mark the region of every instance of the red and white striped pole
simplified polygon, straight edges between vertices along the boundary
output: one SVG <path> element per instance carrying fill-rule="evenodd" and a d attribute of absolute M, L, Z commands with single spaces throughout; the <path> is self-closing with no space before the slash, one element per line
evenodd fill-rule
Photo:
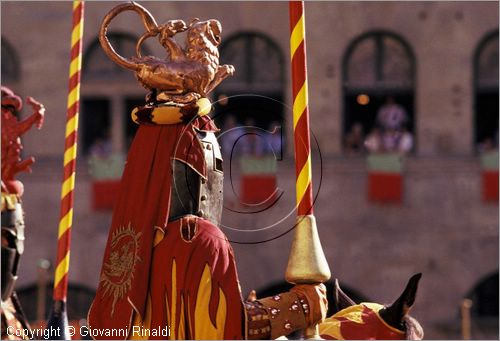
<path fill-rule="evenodd" d="M 302 283 L 315 284 L 327 281 L 332 276 L 322 249 L 313 212 L 313 197 L 309 119 L 307 73 L 304 5 L 303 1 L 289 1 L 289 6 L 291 37 L 290 35 L 290 46 L 292 77 L 293 111 L 294 144 L 295 148 L 296 188 L 297 223 L 286 272 L 286 280 L 291 283 L 296 284 Z M 304 338 L 319 338 L 318 327 L 314 326 L 304 331 Z"/>
<path fill-rule="evenodd" d="M 68 91 L 64 157 L 63 178 L 61 193 L 61 200 L 60 219 L 58 233 L 57 262 L 54 278 L 54 290 L 53 294 L 54 306 L 47 327 L 60 327 L 61 332 L 60 339 L 69 339 L 66 306 L 71 239 L 71 232 L 73 217 L 73 202 L 76 170 L 77 138 L 79 109 L 81 69 L 82 63 L 82 46 L 84 5 L 83 1 L 75 0 L 73 4 L 73 15 L 69 75 L 69 87 Z M 57 335 L 51 335 L 50 339 L 57 339 Z"/>

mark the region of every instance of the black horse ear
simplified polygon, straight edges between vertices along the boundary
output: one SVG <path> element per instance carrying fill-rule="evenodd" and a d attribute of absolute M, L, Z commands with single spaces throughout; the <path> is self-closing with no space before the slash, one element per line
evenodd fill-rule
<path fill-rule="evenodd" d="M 403 320 L 413 305 L 414 304 L 419 282 L 423 274 L 419 273 L 412 276 L 409 281 L 405 289 L 399 298 L 391 305 L 380 310 L 379 314 L 383 320 L 391 326 L 396 328 L 402 330 L 404 329 Z"/>
<path fill-rule="evenodd" d="M 345 292 L 343 292 L 339 285 L 339 283 L 338 279 L 335 279 L 334 283 L 333 300 L 332 304 L 333 308 L 333 314 L 337 313 L 339 311 L 356 304 Z"/>

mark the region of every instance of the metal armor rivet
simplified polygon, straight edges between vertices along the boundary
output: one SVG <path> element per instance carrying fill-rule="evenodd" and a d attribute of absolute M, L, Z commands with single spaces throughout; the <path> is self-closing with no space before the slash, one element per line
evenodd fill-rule
<path fill-rule="evenodd" d="M 202 195 L 200 198 L 201 201 L 205 201 L 207 198 L 207 196 L 206 195 Z"/>
<path fill-rule="evenodd" d="M 204 213 L 204 211 L 203 210 L 199 210 L 197 213 L 197 214 L 199 217 L 203 217 Z"/>
<path fill-rule="evenodd" d="M 203 178 L 201 178 L 201 183 L 204 184 L 207 182 L 207 179 Z"/>
<path fill-rule="evenodd" d="M 211 150 L 211 145 L 209 144 L 207 144 L 206 147 L 207 150 Z"/>

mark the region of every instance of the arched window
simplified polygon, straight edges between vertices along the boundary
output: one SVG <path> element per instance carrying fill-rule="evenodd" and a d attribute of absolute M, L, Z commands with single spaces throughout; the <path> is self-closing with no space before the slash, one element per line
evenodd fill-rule
<path fill-rule="evenodd" d="M 16 52 L 11 44 L 3 37 L 1 37 L 1 75 L 3 84 L 7 84 L 19 80 L 20 76 L 20 69 L 19 58 Z"/>
<path fill-rule="evenodd" d="M 498 338 L 499 295 L 499 275 L 497 271 L 480 279 L 474 286 L 471 291 L 464 297 L 469 300 L 470 314 L 472 318 L 470 326 L 470 334 L 473 339 L 494 339 Z"/>
<path fill-rule="evenodd" d="M 348 136 L 354 133 L 365 137 L 375 128 L 377 121 L 377 114 L 380 108 L 389 100 L 395 101 L 406 120 L 402 118 L 399 127 L 413 133 L 414 127 L 414 98 L 415 76 L 415 59 L 412 50 L 403 38 L 393 33 L 385 31 L 373 31 L 364 34 L 354 39 L 345 52 L 343 59 L 343 81 L 344 107 L 343 122 L 344 144 L 347 148 L 353 147 Z"/>
<path fill-rule="evenodd" d="M 478 317 L 498 317 L 499 311 L 499 294 L 498 290 L 499 286 L 499 278 L 498 271 L 480 280 L 466 297 L 472 300 L 472 304 L 471 311 L 473 316 Z"/>
<path fill-rule="evenodd" d="M 22 307 L 29 322 L 36 322 L 40 316 L 38 316 L 40 307 L 45 308 L 41 313 L 43 319 L 49 316 L 52 305 L 53 284 L 48 282 L 45 288 L 41 288 L 36 284 L 29 285 L 17 290 L 16 291 Z M 86 319 L 89 308 L 95 295 L 95 291 L 85 286 L 78 284 L 70 283 L 68 286 L 68 302 L 70 302 L 67 308 L 68 320 L 75 320 Z M 44 293 L 46 296 L 41 297 L 39 293 Z"/>
<path fill-rule="evenodd" d="M 214 95 L 216 103 L 213 117 L 218 126 L 222 128 L 220 139 L 227 170 L 233 165 L 240 164 L 240 194 L 236 196 L 239 203 L 248 208 L 254 205 L 264 205 L 274 200 L 277 188 L 277 159 L 281 159 L 284 151 L 284 93 L 284 72 L 285 60 L 279 45 L 266 35 L 258 32 L 241 32 L 224 39 L 220 49 L 220 64 L 229 64 L 235 67 L 234 75 L 225 79 L 216 89 Z M 233 199 L 226 197 L 225 201 L 229 202 Z M 237 158 L 239 163 L 234 162 Z"/>
<path fill-rule="evenodd" d="M 83 77 L 90 79 L 105 79 L 111 81 L 116 80 L 121 77 L 130 77 L 131 72 L 116 64 L 106 55 L 101 47 L 99 40 L 96 37 L 86 50 L 83 59 Z M 131 57 L 136 55 L 135 49 L 138 38 L 130 34 L 121 32 L 112 32 L 107 34 L 108 39 L 115 50 L 118 54 L 127 58 Z M 149 50 L 144 46 L 144 55 L 150 55 Z"/>
<path fill-rule="evenodd" d="M 476 49 L 474 57 L 474 80 L 475 102 L 475 143 L 479 150 L 483 151 L 494 148 L 498 146 L 499 112 L 499 35 L 498 30 L 490 33 L 483 38 Z"/>
<path fill-rule="evenodd" d="M 85 51 L 83 58 L 83 72 L 82 77 L 84 82 L 96 82 L 94 88 L 98 90 L 91 93 L 87 92 L 82 97 L 82 150 L 84 154 L 91 154 L 93 150 L 106 149 L 106 144 L 123 139 L 119 144 L 127 149 L 137 129 L 137 125 L 130 120 L 130 112 L 137 105 L 144 104 L 144 97 L 145 93 L 141 93 L 142 88 L 138 85 L 133 73 L 114 63 L 104 52 L 100 45 L 98 38 L 94 38 Z M 120 32 L 109 32 L 107 36 L 112 46 L 119 55 L 129 58 L 136 55 L 135 48 L 138 38 L 131 34 Z M 121 85 L 121 91 L 131 93 L 123 88 L 127 84 L 131 84 L 132 88 L 137 90 L 138 96 L 125 95 L 116 91 L 112 93 L 106 93 L 106 87 Z M 143 44 L 143 55 L 150 55 L 150 50 Z M 116 115 L 123 115 L 118 120 Z M 111 135 L 121 135 L 118 138 Z M 119 125 L 118 128 L 112 125 Z"/>
<path fill-rule="evenodd" d="M 224 40 L 220 48 L 220 64 L 232 64 L 236 70 L 234 75 L 224 80 L 216 89 L 215 98 L 228 97 L 228 101 L 222 101 L 217 107 L 217 112 L 224 122 L 224 113 L 231 112 L 241 124 L 250 118 L 259 127 L 267 129 L 273 121 L 283 123 L 284 77 L 284 56 L 279 46 L 269 37 L 261 33 L 253 32 L 244 32 L 233 35 Z M 231 96 L 238 95 L 236 98 Z"/>

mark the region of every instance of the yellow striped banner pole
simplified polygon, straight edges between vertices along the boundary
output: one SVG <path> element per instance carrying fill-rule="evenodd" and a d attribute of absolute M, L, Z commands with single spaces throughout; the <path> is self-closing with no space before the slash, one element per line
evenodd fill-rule
<path fill-rule="evenodd" d="M 297 214 L 303 216 L 313 213 L 313 193 L 312 184 L 310 136 L 309 125 L 308 93 L 307 76 L 307 66 L 305 36 L 305 21 L 302 1 L 292 1 L 290 4 L 290 27 L 291 31 L 290 44 L 292 75 L 293 117 L 294 138 L 295 150 L 296 182 L 296 192 Z"/>
<path fill-rule="evenodd" d="M 61 327 L 62 334 L 58 335 L 63 339 L 68 339 L 69 335 L 67 331 L 67 317 L 65 304 L 67 295 L 69 263 L 70 259 L 71 231 L 73 216 L 73 203 L 76 168 L 77 144 L 78 119 L 79 113 L 80 85 L 80 79 L 82 60 L 82 49 L 84 2 L 79 0 L 73 1 L 73 15 L 69 75 L 69 85 L 67 103 L 67 112 L 65 138 L 65 145 L 62 188 L 61 191 L 61 202 L 60 217 L 58 235 L 57 258 L 54 279 L 54 290 L 53 295 L 54 305 L 50 320 L 46 326 Z M 58 337 L 54 335 L 51 335 L 51 340 Z"/>
<path fill-rule="evenodd" d="M 317 284 L 324 282 L 331 276 L 329 267 L 322 249 L 313 212 L 313 196 L 309 118 L 306 51 L 305 36 L 305 26 L 304 5 L 303 1 L 289 1 L 290 25 L 290 46 L 292 77 L 293 115 L 296 179 L 297 224 L 286 271 L 286 281 L 296 284 L 300 283 Z M 304 337 L 308 339 L 315 339 L 319 338 L 317 325 L 304 330 Z"/>

